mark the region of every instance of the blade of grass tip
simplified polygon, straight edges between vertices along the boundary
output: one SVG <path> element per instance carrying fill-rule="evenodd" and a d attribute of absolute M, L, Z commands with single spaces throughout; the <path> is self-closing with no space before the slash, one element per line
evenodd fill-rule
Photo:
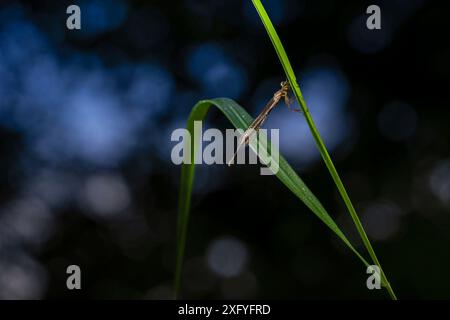
<path fill-rule="evenodd" d="M 194 122 L 203 120 L 210 106 L 216 106 L 228 118 L 235 128 L 245 130 L 254 120 L 244 109 L 231 99 L 221 98 L 197 102 L 189 116 L 187 124 L 187 128 L 191 135 L 190 141 L 191 145 L 190 162 L 182 164 L 182 171 L 180 185 L 179 205 L 177 233 L 177 248 L 175 274 L 174 284 L 175 290 L 175 298 L 179 297 L 181 282 L 182 263 L 185 249 L 190 206 L 195 169 L 194 155 L 197 155 L 198 143 L 198 135 L 194 135 Z M 291 167 L 284 158 L 280 155 L 279 160 L 279 169 L 276 173 L 271 165 L 270 167 L 280 181 L 293 193 L 329 228 L 337 235 L 367 267 L 369 264 L 352 245 L 342 232 L 337 225 L 318 200 Z M 267 136 L 261 133 L 258 143 L 251 141 L 249 146 L 254 152 L 258 154 L 263 163 L 268 163 L 269 155 L 271 155 L 271 145 L 267 140 Z"/>
<path fill-rule="evenodd" d="M 308 125 L 321 155 L 340 194 L 349 212 L 359 234 L 372 260 L 380 269 L 382 281 L 392 299 L 396 299 L 396 296 L 385 274 L 369 240 L 345 188 L 326 148 L 320 135 L 310 114 L 296 79 L 295 74 L 282 44 L 275 29 L 260 0 L 252 0 L 253 4 L 261 19 L 282 65 L 295 96 L 302 110 Z"/>

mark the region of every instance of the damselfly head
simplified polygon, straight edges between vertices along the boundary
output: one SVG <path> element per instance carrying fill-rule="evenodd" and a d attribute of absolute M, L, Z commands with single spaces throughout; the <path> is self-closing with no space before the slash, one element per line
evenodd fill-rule
<path fill-rule="evenodd" d="M 289 91 L 289 82 L 287 81 L 282 81 L 280 84 L 280 85 L 282 89 L 287 91 L 288 89 Z"/>

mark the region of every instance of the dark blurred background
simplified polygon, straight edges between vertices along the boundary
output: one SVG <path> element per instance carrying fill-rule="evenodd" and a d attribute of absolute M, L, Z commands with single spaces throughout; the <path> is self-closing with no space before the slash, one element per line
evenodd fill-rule
<path fill-rule="evenodd" d="M 284 79 L 283 69 L 250 1 L 224 0 L 134 1 L 112 0 L 56 1 L 2 1 L 0 12 L 0 256 L 0 299 L 83 298 L 170 298 L 174 263 L 176 214 L 180 169 L 170 161 L 172 129 L 183 127 L 193 105 L 200 99 L 222 96 L 235 99 L 255 117 Z M 366 1 L 298 0 L 263 0 L 295 69 L 305 99 L 394 289 L 400 298 L 450 298 L 450 154 L 449 149 L 450 11 L 444 2 L 412 0 Z M 366 289 L 366 270 L 359 260 L 292 194 L 273 176 L 259 176 L 259 166 L 198 166 L 185 260 L 183 298 L 387 298 L 386 291 Z M 359 249 L 365 253 L 303 118 L 281 105 L 272 114 L 265 127 L 280 128 L 280 150 Z M 74 263 L 82 267 L 82 289 L 70 291 L 66 289 L 66 267 Z M 366 7 L 372 3 L 381 6 L 382 30 L 371 31 L 366 28 Z M 81 30 L 66 29 L 66 7 L 73 3 L 81 7 Z M 232 127 L 216 109 L 208 117 L 208 125 L 223 129 Z"/>

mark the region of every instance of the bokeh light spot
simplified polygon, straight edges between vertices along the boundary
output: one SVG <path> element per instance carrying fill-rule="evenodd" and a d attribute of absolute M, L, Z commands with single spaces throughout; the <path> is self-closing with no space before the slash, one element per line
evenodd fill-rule
<path fill-rule="evenodd" d="M 377 120 L 378 127 L 381 133 L 387 138 L 393 141 L 404 141 L 410 138 L 416 130 L 417 124 L 417 116 L 415 110 L 409 105 L 403 102 L 397 101 L 388 103 L 386 106 L 385 105 L 378 115 Z"/>
<path fill-rule="evenodd" d="M 370 237 L 379 241 L 387 240 L 394 236 L 398 231 L 400 227 L 400 221 L 401 209 L 395 204 L 391 202 L 385 201 L 381 201 L 372 203 L 365 208 L 362 218 L 363 223 L 369 236 Z"/>
<path fill-rule="evenodd" d="M 119 213 L 127 208 L 130 203 L 130 198 L 129 189 L 121 177 L 113 175 L 97 175 L 89 178 L 86 182 L 83 192 L 83 199 L 91 211 L 101 216 L 106 216 Z"/>
<path fill-rule="evenodd" d="M 222 237 L 224 238 L 217 239 L 212 242 L 208 250 L 207 255 L 208 264 L 212 271 L 218 275 L 225 278 L 233 277 L 239 275 L 244 269 L 247 263 L 248 257 L 247 247 L 238 239 L 231 237 Z"/>
<path fill-rule="evenodd" d="M 432 170 L 429 179 L 429 183 L 431 190 L 436 197 L 446 206 L 450 206 L 450 160 L 444 160 L 437 163 Z"/>

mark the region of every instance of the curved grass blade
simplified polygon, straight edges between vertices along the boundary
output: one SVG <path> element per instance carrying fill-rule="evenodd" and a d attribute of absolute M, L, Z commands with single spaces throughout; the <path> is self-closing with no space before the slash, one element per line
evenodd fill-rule
<path fill-rule="evenodd" d="M 285 72 L 287 78 L 305 117 L 307 123 L 325 164 L 349 212 L 355 226 L 372 260 L 380 269 L 382 283 L 386 288 L 391 298 L 395 300 L 397 299 L 395 294 L 385 274 L 368 238 L 344 186 L 321 137 L 317 129 L 311 116 L 298 84 L 293 70 L 287 55 L 275 29 L 260 0 L 252 0 L 253 4 L 261 19 L 265 27 L 267 32 Z"/>
<path fill-rule="evenodd" d="M 197 103 L 192 110 L 187 122 L 187 128 L 191 135 L 191 147 L 190 164 L 183 164 L 182 169 L 180 186 L 178 216 L 177 235 L 177 251 L 175 277 L 175 296 L 179 296 L 181 281 L 182 266 L 187 234 L 191 197 L 194 180 L 195 166 L 194 156 L 198 154 L 198 141 L 195 141 L 195 137 L 199 137 L 200 133 L 194 134 L 194 121 L 200 121 L 204 119 L 210 107 L 215 106 L 225 115 L 235 128 L 245 130 L 253 122 L 253 118 L 239 105 L 231 99 L 223 98 L 204 100 Z M 345 243 L 366 266 L 370 265 L 366 261 L 352 245 L 339 228 L 321 204 L 283 157 L 280 154 L 279 161 L 279 169 L 276 175 L 287 188 L 293 193 L 326 225 Z M 271 147 L 270 143 L 267 143 L 267 137 L 261 135 L 259 141 L 259 147 L 254 140 L 248 145 L 255 152 L 259 149 L 264 148 L 262 154 L 269 155 Z M 267 163 L 267 158 L 261 158 L 262 163 Z"/>

